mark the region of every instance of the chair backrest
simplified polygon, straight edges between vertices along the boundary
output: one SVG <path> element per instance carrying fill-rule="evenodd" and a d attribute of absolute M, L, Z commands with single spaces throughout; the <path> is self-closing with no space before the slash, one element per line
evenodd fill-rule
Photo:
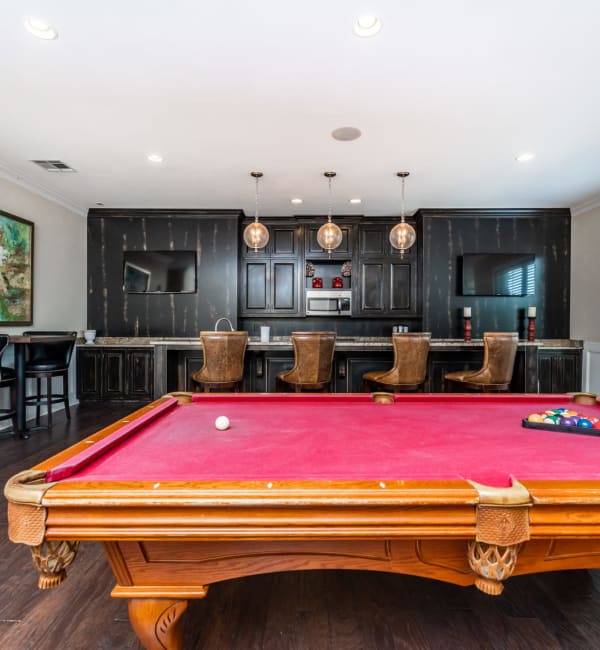
<path fill-rule="evenodd" d="M 296 382 L 310 384 L 329 382 L 331 378 L 332 364 L 335 347 L 336 333 L 323 331 L 308 331 L 304 332 L 292 332 L 291 337 L 294 348 L 295 361 L 293 370 Z"/>
<path fill-rule="evenodd" d="M 202 370 L 204 381 L 225 382 L 236 382 L 242 380 L 244 372 L 244 360 L 248 337 L 248 333 L 244 331 L 200 331 L 200 337 L 203 349 L 204 363 Z"/>
<path fill-rule="evenodd" d="M 2 380 L 2 368 L 1 359 L 4 352 L 9 343 L 9 337 L 8 335 L 0 334 L 0 380 Z"/>
<path fill-rule="evenodd" d="M 27 354 L 29 362 L 56 362 L 67 367 L 69 366 L 74 346 L 77 336 L 77 332 L 71 331 L 24 331 L 23 336 L 61 336 L 70 337 L 70 339 L 65 341 L 48 341 L 29 343 L 27 346 Z"/>
<path fill-rule="evenodd" d="M 401 384 L 421 384 L 426 380 L 427 363 L 431 337 L 430 332 L 392 333 L 392 340 L 394 352 L 394 366 L 385 378 L 385 382 Z"/>
<path fill-rule="evenodd" d="M 485 373 L 485 378 L 488 383 L 493 384 L 507 384 L 511 382 L 518 343 L 518 333 L 514 332 L 484 332 L 483 336 L 484 350 L 484 356 L 482 369 Z"/>

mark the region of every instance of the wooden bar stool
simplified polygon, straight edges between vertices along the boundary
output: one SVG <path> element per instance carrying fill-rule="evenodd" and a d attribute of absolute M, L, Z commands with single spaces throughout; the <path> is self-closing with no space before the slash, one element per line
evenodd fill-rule
<path fill-rule="evenodd" d="M 375 391 L 382 390 L 394 392 L 409 391 L 424 391 L 427 369 L 427 362 L 431 337 L 431 332 L 422 333 L 392 333 L 392 339 L 394 354 L 394 363 L 391 370 L 366 372 L 363 376 L 364 387 L 366 391 Z"/>
<path fill-rule="evenodd" d="M 444 376 L 444 390 L 450 393 L 453 389 L 469 391 L 490 392 L 506 392 L 510 390 L 518 342 L 518 332 L 487 332 L 483 334 L 484 354 L 482 368 L 475 370 L 466 370 L 447 373 Z"/>
<path fill-rule="evenodd" d="M 70 420 L 68 374 L 70 361 L 78 332 L 62 331 L 26 331 L 22 335 L 35 336 L 64 336 L 70 339 L 62 341 L 46 341 L 27 343 L 27 356 L 25 364 L 25 378 L 36 379 L 36 393 L 25 397 L 25 406 L 36 406 L 36 429 L 50 429 L 52 425 L 52 405 L 58 403 L 64 403 L 66 418 Z M 52 394 L 52 381 L 53 377 L 62 377 L 63 392 Z M 40 407 L 45 404 L 47 408 L 47 426 L 40 426 Z M 42 392 L 42 379 L 46 379 L 46 392 Z"/>
<path fill-rule="evenodd" d="M 294 348 L 295 361 L 292 369 L 278 373 L 276 380 L 278 390 L 284 386 L 291 387 L 296 393 L 303 390 L 318 391 L 326 391 L 330 389 L 332 370 L 333 355 L 335 350 L 336 332 L 330 332 L 314 331 L 312 332 L 292 332 L 291 338 Z"/>
<path fill-rule="evenodd" d="M 9 336 L 2 334 L 0 337 L 0 388 L 10 388 L 10 399 L 9 408 L 0 408 L 0 422 L 10 418 L 12 421 L 13 431 L 16 435 L 18 432 L 18 427 L 16 409 L 16 378 L 15 369 L 1 366 L 1 359 L 4 352 L 9 343 Z"/>
<path fill-rule="evenodd" d="M 206 392 L 214 389 L 221 391 L 230 389 L 239 392 L 244 373 L 244 364 L 245 352 L 247 345 L 248 335 L 247 331 L 201 331 L 200 336 L 203 349 L 203 367 L 191 375 L 192 386 L 196 385 Z"/>

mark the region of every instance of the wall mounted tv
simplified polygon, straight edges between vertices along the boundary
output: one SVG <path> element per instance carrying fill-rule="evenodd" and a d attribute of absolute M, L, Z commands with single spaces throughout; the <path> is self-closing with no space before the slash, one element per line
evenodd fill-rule
<path fill-rule="evenodd" d="M 123 290 L 128 293 L 194 293 L 196 289 L 196 254 L 192 251 L 125 251 L 123 267 Z"/>
<path fill-rule="evenodd" d="M 523 296 L 535 294 L 535 254 L 494 254 L 466 254 L 462 256 L 462 296 Z"/>

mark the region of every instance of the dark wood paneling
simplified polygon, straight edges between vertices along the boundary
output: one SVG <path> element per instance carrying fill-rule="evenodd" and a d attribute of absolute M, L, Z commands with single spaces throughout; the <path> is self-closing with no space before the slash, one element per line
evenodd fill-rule
<path fill-rule="evenodd" d="M 255 310 L 266 310 L 268 307 L 268 280 L 269 260 L 253 261 L 244 261 L 243 268 L 245 272 L 242 284 L 242 296 L 243 300 L 242 307 L 242 311 Z"/>
<path fill-rule="evenodd" d="M 385 291 L 386 287 L 385 276 L 386 263 L 373 261 L 372 262 L 361 262 L 359 266 L 360 289 L 359 294 L 360 298 L 359 313 L 368 314 L 377 314 L 384 315 L 385 307 Z"/>
<path fill-rule="evenodd" d="M 389 311 L 393 314 L 404 314 L 410 311 L 413 306 L 413 301 L 411 301 L 412 288 L 415 281 L 413 277 L 413 267 L 409 264 L 397 262 L 389 264 L 390 300 L 390 306 Z"/>
<path fill-rule="evenodd" d="M 273 306 L 273 310 L 289 310 L 297 313 L 298 309 L 298 284 L 297 273 L 298 263 L 295 261 L 272 261 L 272 268 Z"/>
<path fill-rule="evenodd" d="M 319 228 L 326 222 L 326 218 L 316 226 L 305 226 L 305 255 L 307 259 L 321 259 L 319 258 L 331 259 L 350 258 L 352 254 L 352 247 L 354 227 L 351 225 L 347 225 L 340 223 L 334 217 L 334 221 L 339 226 L 342 232 L 342 241 L 339 247 L 330 254 L 323 250 L 317 240 L 317 235 Z"/>
<path fill-rule="evenodd" d="M 93 210 L 88 214 L 88 328 L 97 329 L 97 336 L 196 336 L 201 329 L 212 329 L 216 318 L 227 315 L 234 323 L 237 319 L 238 285 L 238 251 L 240 211 L 172 210 Z M 123 291 L 123 254 L 125 250 L 133 251 L 150 250 L 172 250 L 195 251 L 197 260 L 197 291 L 190 294 L 131 294 Z"/>
<path fill-rule="evenodd" d="M 518 331 L 522 339 L 526 337 L 526 310 L 529 305 L 537 306 L 537 337 L 553 339 L 569 338 L 570 282 L 570 214 L 569 209 L 539 210 L 419 210 L 423 226 L 423 326 L 434 338 L 462 338 L 462 308 L 470 305 L 472 309 L 472 336 L 479 339 L 485 331 Z M 535 295 L 520 297 L 460 296 L 459 258 L 466 253 L 495 253 L 533 253 L 536 257 L 536 272 Z"/>
<path fill-rule="evenodd" d="M 539 392 L 558 393 L 562 393 L 581 390 L 581 350 L 545 350 L 541 349 L 539 353 L 538 365 L 539 387 Z"/>

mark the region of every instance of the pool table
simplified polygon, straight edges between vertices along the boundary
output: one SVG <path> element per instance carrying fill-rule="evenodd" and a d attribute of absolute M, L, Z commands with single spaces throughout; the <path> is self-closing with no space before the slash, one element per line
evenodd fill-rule
<path fill-rule="evenodd" d="M 489 594 L 498 594 L 509 575 L 565 569 L 600 568 L 600 436 L 590 435 L 524 428 L 521 421 L 530 414 L 562 407 L 600 418 L 600 405 L 587 395 L 585 405 L 563 395 L 216 394 L 175 394 L 158 400 L 11 479 L 4 490 L 9 503 L 9 537 L 30 546 L 42 589 L 61 583 L 81 541 L 101 541 L 117 582 L 111 595 L 129 599 L 130 620 L 141 642 L 149 649 L 181 647 L 181 617 L 189 599 L 206 597 L 209 584 L 230 578 L 277 571 L 341 568 L 405 573 L 476 587 Z M 229 429 L 216 429 L 215 419 L 223 415 L 229 419 Z"/>

